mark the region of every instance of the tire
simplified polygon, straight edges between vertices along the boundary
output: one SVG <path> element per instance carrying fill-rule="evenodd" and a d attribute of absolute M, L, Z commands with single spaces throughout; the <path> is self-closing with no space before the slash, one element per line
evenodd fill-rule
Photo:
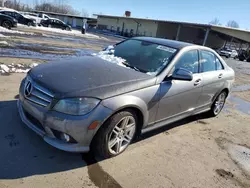
<path fill-rule="evenodd" d="M 49 23 L 48 28 L 52 28 L 52 27 Z"/>
<path fill-rule="evenodd" d="M 13 28 L 12 27 L 12 23 L 10 21 L 6 20 L 2 22 L 2 27 L 9 29 Z"/>
<path fill-rule="evenodd" d="M 70 28 L 68 27 L 66 27 L 66 31 L 70 31 Z"/>
<path fill-rule="evenodd" d="M 210 109 L 209 114 L 211 117 L 215 117 L 219 115 L 223 108 L 224 107 L 227 96 L 228 95 L 226 91 L 222 91 L 216 98 L 212 106 L 211 107 L 211 111 Z"/>
<path fill-rule="evenodd" d="M 127 111 L 122 111 L 114 115 L 107 120 L 102 126 L 99 130 L 93 141 L 92 146 L 92 150 L 94 151 L 95 155 L 100 157 L 104 159 L 116 156 L 124 152 L 133 139 L 136 133 L 138 119 L 134 111 L 130 110 L 125 110 Z"/>
<path fill-rule="evenodd" d="M 33 25 L 31 24 L 33 23 L 29 22 L 27 24 L 29 27 Z"/>
<path fill-rule="evenodd" d="M 245 58 L 240 56 L 239 59 L 240 61 L 244 61 L 245 59 Z"/>

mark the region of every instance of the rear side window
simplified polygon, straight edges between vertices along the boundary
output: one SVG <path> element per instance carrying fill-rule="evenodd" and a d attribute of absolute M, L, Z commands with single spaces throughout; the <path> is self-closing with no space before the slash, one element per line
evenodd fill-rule
<path fill-rule="evenodd" d="M 216 58 L 215 62 L 216 60 L 216 70 L 223 70 L 224 68 L 224 67 L 219 59 L 216 57 L 215 60 Z"/>
<path fill-rule="evenodd" d="M 201 57 L 200 61 L 201 65 L 201 70 L 202 72 L 206 72 L 215 71 L 216 69 L 216 61 L 215 56 L 212 52 L 206 51 L 201 51 Z"/>
<path fill-rule="evenodd" d="M 9 16 L 13 17 L 13 16 L 12 12 L 5 11 L 4 14 L 8 15 Z"/>

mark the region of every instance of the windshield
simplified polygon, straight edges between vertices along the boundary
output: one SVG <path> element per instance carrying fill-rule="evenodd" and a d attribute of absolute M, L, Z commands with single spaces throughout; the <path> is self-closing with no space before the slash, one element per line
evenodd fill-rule
<path fill-rule="evenodd" d="M 119 58 L 123 60 L 123 65 L 134 69 L 138 71 L 146 73 L 150 75 L 156 75 L 162 71 L 169 63 L 174 55 L 175 55 L 177 51 L 178 50 L 173 48 L 153 43 L 147 41 L 143 41 L 134 39 L 130 39 L 123 42 L 114 47 L 112 54 L 108 54 Z"/>

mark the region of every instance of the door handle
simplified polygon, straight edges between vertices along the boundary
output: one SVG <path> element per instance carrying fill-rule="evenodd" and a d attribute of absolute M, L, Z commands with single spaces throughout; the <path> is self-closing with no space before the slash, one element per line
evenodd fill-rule
<path fill-rule="evenodd" d="M 221 79 L 223 76 L 223 74 L 219 74 L 218 78 Z"/>
<path fill-rule="evenodd" d="M 201 81 L 201 79 L 198 79 L 194 82 L 194 86 L 196 86 L 200 85 Z"/>

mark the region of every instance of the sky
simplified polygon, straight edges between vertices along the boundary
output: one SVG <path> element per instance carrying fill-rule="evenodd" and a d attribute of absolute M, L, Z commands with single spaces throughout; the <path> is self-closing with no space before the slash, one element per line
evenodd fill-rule
<path fill-rule="evenodd" d="M 131 17 L 150 18 L 163 20 L 178 21 L 186 22 L 203 23 L 207 23 L 215 18 L 219 18 L 221 25 L 226 25 L 227 21 L 232 20 L 237 21 L 242 29 L 246 29 L 250 30 L 250 0 L 210 0 L 206 1 L 202 0 L 62 0 L 69 4 L 80 12 L 84 9 L 88 14 L 99 13 L 110 15 L 122 16 L 126 10 L 131 11 Z M 20 0 L 32 5 L 35 0 Z"/>

